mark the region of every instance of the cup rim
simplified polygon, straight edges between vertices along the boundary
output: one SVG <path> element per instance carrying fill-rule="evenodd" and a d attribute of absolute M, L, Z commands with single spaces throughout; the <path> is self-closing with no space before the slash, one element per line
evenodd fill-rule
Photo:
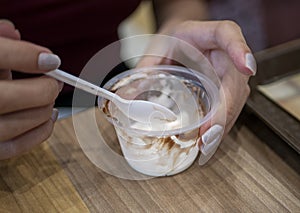
<path fill-rule="evenodd" d="M 127 132 L 135 133 L 140 135 L 151 136 L 161 136 L 161 137 L 165 136 L 178 135 L 198 128 L 211 119 L 215 114 L 217 110 L 220 100 L 219 90 L 215 83 L 206 76 L 199 72 L 192 69 L 180 66 L 172 65 L 156 65 L 152 66 L 148 66 L 139 68 L 133 68 L 123 72 L 113 77 L 106 82 L 103 87 L 104 88 L 108 89 L 117 82 L 124 77 L 129 75 L 129 74 L 142 72 L 148 70 L 164 70 L 169 71 L 167 70 L 190 74 L 193 73 L 193 75 L 197 77 L 204 86 L 207 93 L 210 101 L 211 107 L 210 111 L 203 117 L 196 122 L 190 125 L 179 128 L 169 130 L 157 131 L 159 130 L 152 131 L 154 130 L 144 130 L 128 127 L 124 127 L 118 124 L 115 120 L 108 116 L 104 113 L 106 118 L 114 127 L 116 126 L 121 129 Z M 101 107 L 105 98 L 98 96 L 97 103 L 98 101 L 98 107 L 102 112 Z"/>

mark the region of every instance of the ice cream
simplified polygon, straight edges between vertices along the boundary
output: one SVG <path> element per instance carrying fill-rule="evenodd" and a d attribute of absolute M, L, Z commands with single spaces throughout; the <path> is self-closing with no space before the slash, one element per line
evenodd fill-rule
<path fill-rule="evenodd" d="M 200 83 L 186 76 L 177 76 L 172 73 L 160 72 L 147 72 L 143 73 L 134 73 L 116 81 L 110 88 L 122 97 L 128 99 L 141 99 L 151 101 L 162 105 L 169 108 L 176 114 L 177 118 L 175 121 L 158 122 L 151 119 L 151 114 L 146 122 L 137 122 L 129 119 L 111 102 L 106 101 L 102 106 L 102 110 L 106 113 L 114 125 L 123 154 L 129 164 L 136 170 L 144 174 L 152 176 L 163 176 L 176 174 L 186 169 L 193 163 L 199 152 L 197 145 L 199 138 L 199 122 L 206 114 L 209 109 L 209 102 L 207 94 L 205 90 Z"/>

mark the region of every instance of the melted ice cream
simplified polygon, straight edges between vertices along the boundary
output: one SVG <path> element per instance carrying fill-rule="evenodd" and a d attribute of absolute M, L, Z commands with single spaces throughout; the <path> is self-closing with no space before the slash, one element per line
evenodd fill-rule
<path fill-rule="evenodd" d="M 109 112 L 117 121 L 115 127 L 122 150 L 123 154 L 128 162 L 133 168 L 142 173 L 153 176 L 171 175 L 182 171 L 192 164 L 198 153 L 197 143 L 199 136 L 198 128 L 189 130 L 183 133 L 171 135 L 164 134 L 171 130 L 179 130 L 196 122 L 203 117 L 203 113 L 201 103 L 198 98 L 196 88 L 186 84 L 182 79 L 163 74 L 160 74 L 159 77 L 150 78 L 144 74 L 130 78 L 125 78 L 114 85 L 113 89 L 123 98 L 132 99 L 139 97 L 162 105 L 169 108 L 176 114 L 177 118 L 175 121 L 164 121 L 158 122 L 152 119 L 150 114 L 148 120 L 144 122 L 137 122 L 129 119 L 124 115 L 111 103 L 109 105 Z"/>

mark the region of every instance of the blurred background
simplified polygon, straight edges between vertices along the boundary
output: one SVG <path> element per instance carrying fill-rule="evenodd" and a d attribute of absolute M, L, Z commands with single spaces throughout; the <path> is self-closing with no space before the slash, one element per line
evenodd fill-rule
<path fill-rule="evenodd" d="M 300 17 L 300 0 L 288 0 L 284 1 L 276 0 L 253 0 L 249 1 L 243 0 L 207 0 L 207 7 L 208 15 L 207 20 L 233 20 L 238 23 L 241 27 L 248 44 L 254 52 L 255 52 L 295 39 L 300 38 L 300 27 L 299 23 Z M 132 15 L 122 22 L 119 28 L 119 36 L 122 38 L 139 34 L 143 34 L 154 33 L 156 28 L 152 5 L 151 1 L 143 1 Z M 144 48 L 147 44 L 130 44 L 124 43 L 122 53 L 122 54 L 126 54 L 127 51 L 132 51 L 136 48 Z M 185 2 L 188 4 L 188 0 Z"/>

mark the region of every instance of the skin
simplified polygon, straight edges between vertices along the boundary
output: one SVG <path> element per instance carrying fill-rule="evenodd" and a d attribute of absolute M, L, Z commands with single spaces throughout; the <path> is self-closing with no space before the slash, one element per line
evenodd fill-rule
<path fill-rule="evenodd" d="M 207 131 L 213 124 L 218 124 L 224 127 L 224 132 L 223 137 L 225 137 L 231 129 L 238 117 L 250 93 L 250 88 L 248 84 L 249 77 L 254 73 L 246 66 L 245 55 L 252 52 L 247 45 L 240 28 L 235 22 L 229 21 L 196 21 L 199 20 L 206 20 L 209 18 L 207 6 L 205 0 L 153 0 L 154 7 L 154 11 L 156 15 L 156 22 L 159 27 L 158 34 L 167 35 L 183 40 L 199 50 L 206 56 L 214 68 L 221 82 L 220 95 L 222 99 L 221 104 L 218 111 L 214 117 L 199 129 L 201 135 Z M 160 64 L 172 64 L 172 61 L 160 58 L 146 56 L 138 63 L 138 67 Z M 169 46 L 165 53 L 167 57 L 171 57 L 175 47 Z M 158 45 L 153 44 L 149 45 L 151 49 L 155 49 Z M 200 138 L 198 146 L 201 147 L 202 141 Z"/>
<path fill-rule="evenodd" d="M 239 27 L 236 23 L 229 21 L 210 21 L 206 22 L 196 21 L 188 21 L 180 23 L 170 31 L 165 29 L 163 33 L 177 38 L 187 42 L 202 52 L 210 62 L 215 70 L 221 82 L 221 87 L 220 92 L 222 100 L 219 109 L 214 117 L 199 129 L 201 135 L 206 132 L 209 128 L 215 124 L 219 124 L 224 127 L 224 138 L 231 129 L 239 115 L 245 103 L 250 92 L 250 89 L 248 83 L 249 78 L 252 73 L 250 69 L 246 66 L 245 55 L 252 52 L 247 45 Z M 142 59 L 138 65 L 140 67 L 158 64 L 172 64 L 173 62 L 164 58 L 153 57 L 147 56 Z M 175 47 L 169 46 L 164 54 L 168 57 L 172 57 Z M 199 142 L 199 147 L 203 144 L 201 139 Z M 152 51 L 155 44 L 151 45 Z"/>
<path fill-rule="evenodd" d="M 11 22 L 4 20 L 0 20 L 0 137 L 0 160 L 12 157 L 28 151 L 45 140 L 51 135 L 57 115 L 53 109 L 54 102 L 60 91 L 63 85 L 52 78 L 46 77 L 32 78 L 20 80 L 12 80 L 10 70 L 14 70 L 29 73 L 43 73 L 50 70 L 40 70 L 38 64 L 38 57 L 40 53 L 52 53 L 49 49 L 27 42 L 20 40 L 20 33 Z M 227 118 L 225 122 L 220 120 L 221 111 L 209 122 L 200 129 L 203 134 L 212 124 L 219 123 L 225 126 L 225 134 L 229 131 L 237 118 L 244 104 L 249 93 L 249 87 L 247 83 L 249 78 L 249 71 L 245 65 L 245 54 L 250 51 L 244 39 L 238 26 L 231 22 L 210 22 L 186 21 L 189 20 L 199 20 L 207 18 L 206 13 L 205 5 L 202 1 L 196 0 L 153 0 L 158 25 L 160 28 L 158 33 L 170 35 L 181 39 L 188 42 L 203 52 L 213 65 L 221 80 L 223 88 L 221 92 L 225 94 L 225 100 L 221 103 L 226 103 L 226 112 Z M 140 66 L 159 64 L 163 62 L 154 58 L 144 58 L 139 65 Z"/>
<path fill-rule="evenodd" d="M 10 70 L 12 70 L 29 73 L 43 73 L 50 70 L 41 70 L 38 66 L 38 57 L 40 53 L 52 53 L 49 49 L 28 42 L 22 41 L 20 33 L 10 21 L 4 20 L 0 20 L 0 121 L 0 160 L 10 158 L 28 151 L 45 140 L 51 135 L 57 115 L 53 109 L 54 102 L 60 91 L 63 85 L 50 77 L 31 78 L 22 80 L 12 80 Z M 193 4 L 185 4 L 187 0 L 154 0 L 158 20 L 164 26 L 160 29 L 168 29 L 185 20 L 190 19 L 198 19 L 198 0 L 189 0 Z M 178 14 L 179 9 L 181 9 L 183 5 L 188 6 Z"/>
<path fill-rule="evenodd" d="M 186 41 L 201 50 L 212 64 L 221 81 L 223 97 L 224 98 L 223 103 L 224 107 L 220 107 L 219 114 L 216 115 L 211 122 L 209 122 L 201 128 L 201 133 L 203 133 L 211 126 L 215 123 L 218 123 L 225 126 L 225 135 L 230 131 L 241 111 L 245 103 L 250 92 L 250 89 L 248 83 L 251 71 L 246 65 L 245 56 L 247 53 L 251 53 L 250 49 L 247 45 L 240 28 L 236 23 L 230 21 L 200 22 L 188 21 L 179 26 L 177 31 L 174 32 L 174 36 Z M 225 121 L 217 116 L 221 117 L 221 113 L 225 113 L 227 117 Z M 227 110 L 224 112 L 224 108 Z"/>
<path fill-rule="evenodd" d="M 52 78 L 46 77 L 31 78 L 22 80 L 12 80 L 10 70 L 16 70 L 28 73 L 42 73 L 48 70 L 40 70 L 38 66 L 38 56 L 41 52 L 52 53 L 46 48 L 26 42 L 20 40 L 20 33 L 17 31 L 12 23 L 6 20 L 0 20 L 0 108 L 0 159 L 6 159 L 20 154 L 26 152 L 49 137 L 53 129 L 54 124 L 56 117 L 52 115 L 54 102 L 62 87 L 62 84 Z"/>

